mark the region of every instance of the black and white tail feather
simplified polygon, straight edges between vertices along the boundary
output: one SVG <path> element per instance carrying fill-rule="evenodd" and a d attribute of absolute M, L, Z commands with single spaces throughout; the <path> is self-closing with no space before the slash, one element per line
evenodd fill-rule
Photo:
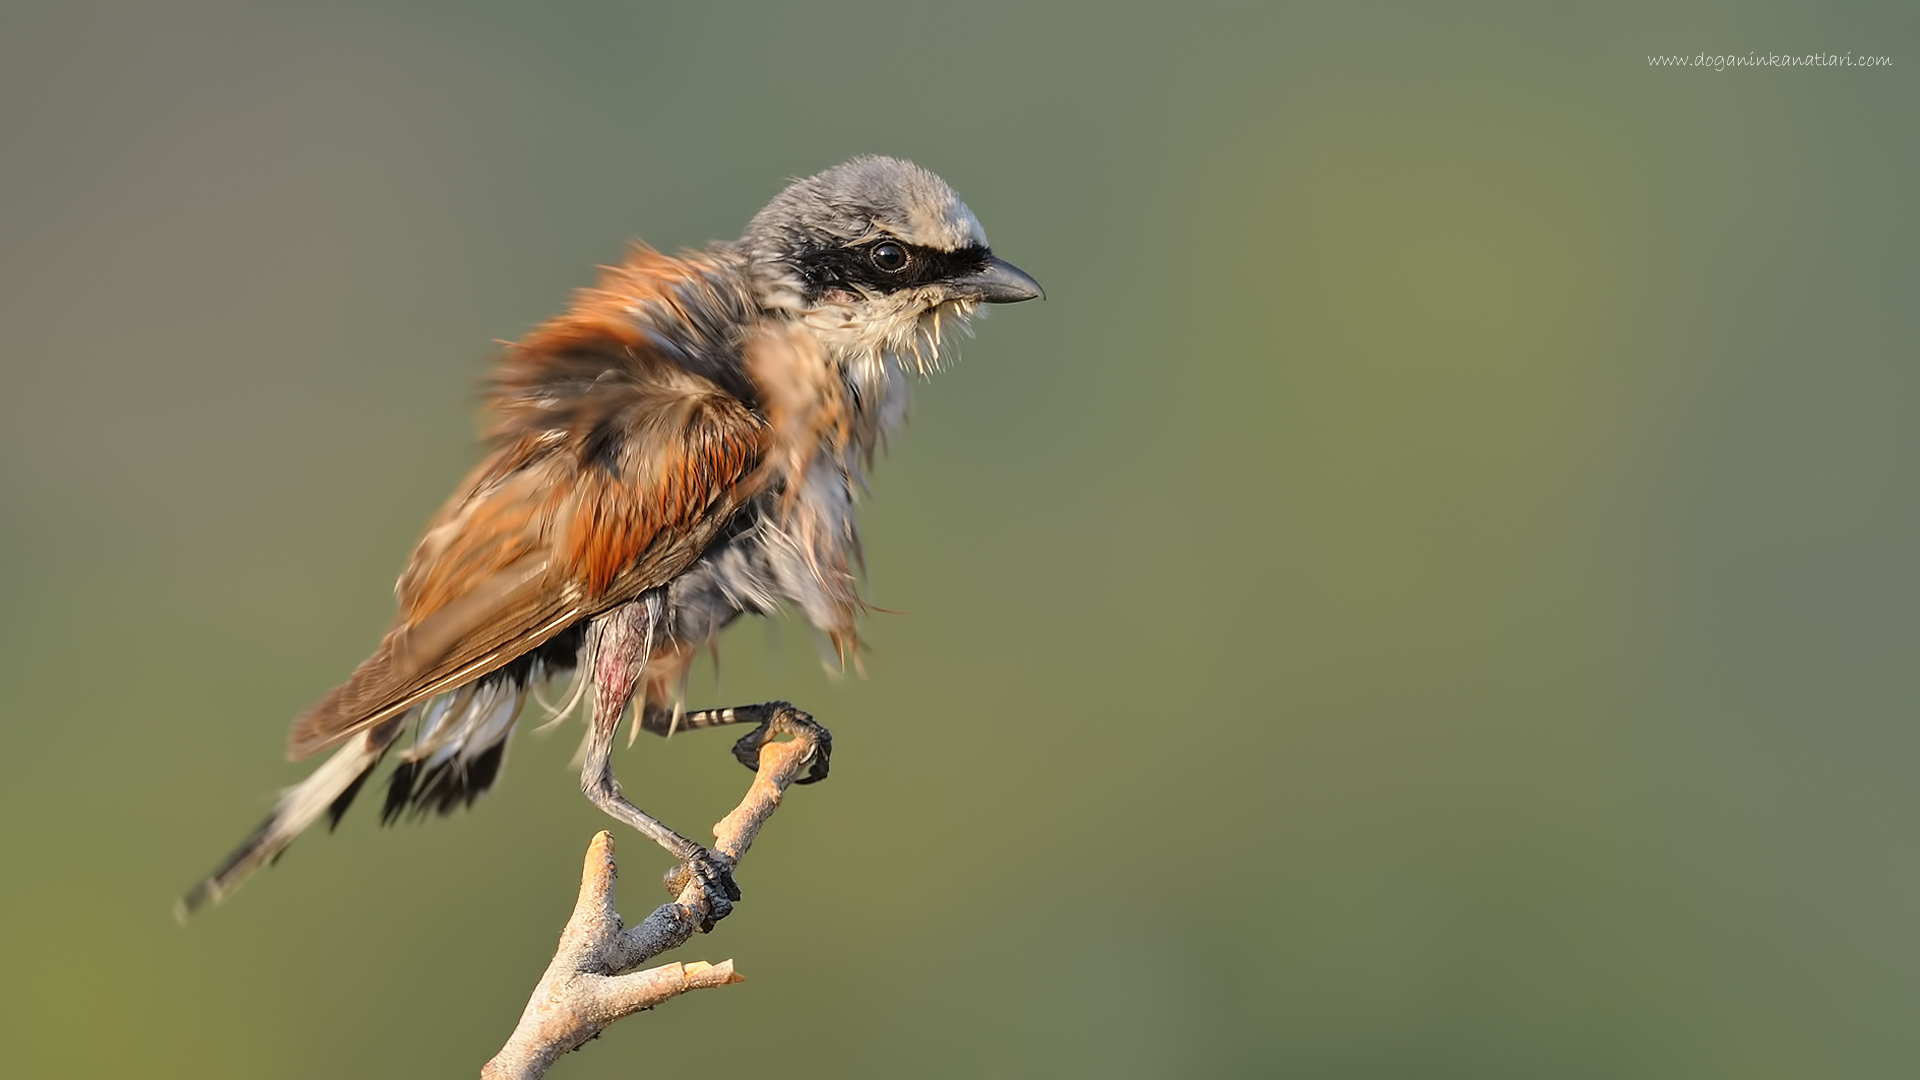
<path fill-rule="evenodd" d="M 417 730 L 413 743 L 399 754 L 380 814 L 382 825 L 435 813 L 444 815 L 470 805 L 499 779 L 511 733 L 532 685 L 585 670 L 578 659 L 583 633 L 575 629 L 489 677 L 415 707 L 349 740 L 306 779 L 282 792 L 271 814 L 216 870 L 179 900 L 175 912 L 180 920 L 206 904 L 220 902 L 256 871 L 275 862 L 296 837 L 325 816 L 331 829 L 337 825 L 399 736 L 411 725 Z M 561 720 L 578 701 L 582 676 L 575 673 L 563 707 L 550 710 L 546 722 Z"/>

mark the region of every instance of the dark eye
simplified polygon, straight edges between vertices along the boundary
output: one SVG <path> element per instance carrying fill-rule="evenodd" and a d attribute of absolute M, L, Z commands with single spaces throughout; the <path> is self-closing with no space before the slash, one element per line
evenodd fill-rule
<path fill-rule="evenodd" d="M 889 273 L 896 273 L 906 268 L 909 262 L 909 254 L 901 245 L 890 242 L 884 242 L 871 249 L 870 258 L 876 268 Z"/>

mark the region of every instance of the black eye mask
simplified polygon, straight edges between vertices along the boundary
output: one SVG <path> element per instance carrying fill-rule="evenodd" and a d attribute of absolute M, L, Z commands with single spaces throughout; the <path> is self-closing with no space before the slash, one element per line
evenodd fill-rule
<path fill-rule="evenodd" d="M 795 266 L 804 280 L 809 300 L 817 299 L 830 289 L 861 289 L 873 293 L 885 294 L 963 278 L 985 270 L 992 255 L 989 248 L 976 244 L 954 251 L 945 251 L 884 239 L 854 246 L 814 249 L 798 257 Z M 884 270 L 874 252 L 885 244 L 902 250 L 908 258 L 900 270 Z"/>

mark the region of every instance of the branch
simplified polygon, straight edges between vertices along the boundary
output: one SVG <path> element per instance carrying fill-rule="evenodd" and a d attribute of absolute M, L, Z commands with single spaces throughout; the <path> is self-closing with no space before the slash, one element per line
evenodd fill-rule
<path fill-rule="evenodd" d="M 684 992 L 744 981 L 733 969 L 733 961 L 670 963 L 635 973 L 633 969 L 662 952 L 685 943 L 707 917 L 706 900 L 697 880 L 689 878 L 674 902 L 660 906 L 636 927 L 624 928 L 614 900 L 615 863 L 612 835 L 604 830 L 594 837 L 586 855 L 578 901 L 553 957 L 505 1047 L 482 1069 L 483 1080 L 537 1080 L 562 1054 L 577 1048 L 620 1018 L 660 1004 Z M 812 761 L 819 748 L 812 732 L 800 731 L 789 741 L 764 743 L 756 776 L 743 801 L 715 827 L 714 854 L 732 866 L 739 862 L 800 771 Z"/>

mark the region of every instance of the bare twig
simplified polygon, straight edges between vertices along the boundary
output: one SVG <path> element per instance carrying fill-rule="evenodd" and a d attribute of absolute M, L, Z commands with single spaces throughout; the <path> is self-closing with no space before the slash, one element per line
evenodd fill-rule
<path fill-rule="evenodd" d="M 620 1018 L 653 1007 L 687 991 L 743 981 L 731 961 L 671 963 L 638 972 L 631 971 L 657 954 L 685 943 L 707 917 L 707 904 L 699 882 L 690 877 L 674 902 L 660 906 L 638 925 L 624 929 L 614 898 L 613 836 L 603 830 L 594 837 L 586 855 L 579 897 L 553 959 L 533 993 L 516 1028 L 504 1047 L 482 1070 L 484 1080 L 529 1080 L 542 1076 L 557 1058 L 581 1045 Z M 714 854 L 732 866 L 740 861 L 788 787 L 819 751 L 815 738 L 805 731 L 786 741 L 763 744 L 756 778 L 742 802 L 715 827 Z"/>

